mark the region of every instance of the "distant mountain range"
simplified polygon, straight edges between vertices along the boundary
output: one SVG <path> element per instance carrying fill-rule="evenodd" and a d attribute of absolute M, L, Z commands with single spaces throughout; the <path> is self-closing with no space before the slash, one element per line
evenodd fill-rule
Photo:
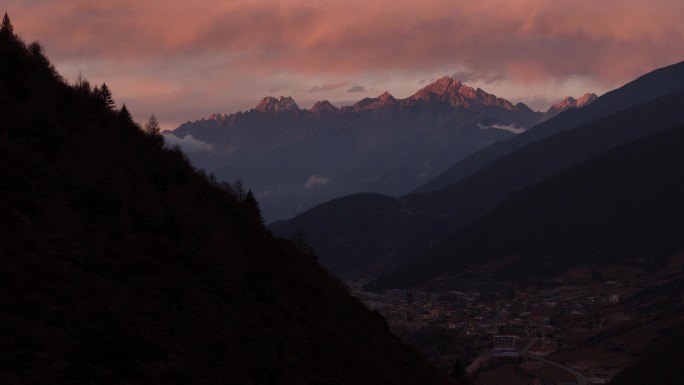
<path fill-rule="evenodd" d="M 327 101 L 319 101 L 311 109 L 301 109 L 291 97 L 265 97 L 251 110 L 228 115 L 216 114 L 202 120 L 183 124 L 167 136 L 168 141 L 184 143 L 202 141 L 205 151 L 186 151 L 194 164 L 215 174 L 220 179 L 231 181 L 239 177 L 257 194 L 267 221 L 291 217 L 327 200 L 353 193 L 366 192 L 400 195 L 408 193 L 470 154 L 495 142 L 506 139 L 567 108 L 585 105 L 592 101 L 592 96 L 585 96 L 576 101 L 570 98 L 543 114 L 532 110 L 522 103 L 515 105 L 506 100 L 468 86 L 449 77 L 443 77 L 426 86 L 408 98 L 398 100 L 386 92 L 375 98 L 366 98 L 352 105 L 338 108 Z"/>
<path fill-rule="evenodd" d="M 568 110 L 508 140 L 496 143 L 466 158 L 413 194 L 400 197 L 357 195 L 345 197 L 323 204 L 291 220 L 274 223 L 271 227 L 277 234 L 288 235 L 295 231 L 303 231 L 320 255 L 321 262 L 340 275 L 347 277 L 370 276 L 385 273 L 432 249 L 437 248 L 446 237 L 479 217 L 517 191 L 611 149 L 684 122 L 684 113 L 680 107 L 684 102 L 684 64 L 679 64 L 657 70 L 603 96 L 584 108 Z"/>

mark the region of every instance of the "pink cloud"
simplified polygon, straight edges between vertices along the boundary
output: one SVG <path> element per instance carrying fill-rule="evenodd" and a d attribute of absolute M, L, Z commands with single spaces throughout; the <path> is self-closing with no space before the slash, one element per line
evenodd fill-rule
<path fill-rule="evenodd" d="M 461 63 L 473 68 L 519 73 L 519 67 L 533 67 L 530 77 L 560 75 L 577 71 L 589 71 L 600 76 L 625 77 L 660 64 L 682 59 L 674 47 L 681 47 L 684 36 L 679 24 L 684 12 L 684 2 L 667 0 L 653 1 L 549 2 L 545 0 L 472 2 L 427 0 L 422 2 L 337 0 L 313 3 L 306 1 L 232 1 L 227 4 L 204 0 L 193 1 L 139 2 L 124 0 L 101 2 L 68 0 L 64 1 L 36 1 L 42 4 L 22 12 L 24 2 L 16 2 L 23 24 L 22 30 L 51 41 L 61 55 L 120 57 L 181 57 L 186 55 L 235 54 L 240 57 L 233 65 L 264 71 L 283 69 L 308 73 L 318 71 L 352 72 L 386 68 L 411 70 Z M 633 61 L 635 54 L 645 58 Z"/>
<path fill-rule="evenodd" d="M 298 85 L 285 84 L 278 87 L 326 92 L 344 92 L 341 87 L 369 80 L 366 74 L 403 74 L 415 84 L 416 76 L 435 77 L 456 71 L 468 71 L 484 85 L 499 85 L 503 80 L 518 84 L 529 84 L 580 76 L 607 85 L 616 86 L 652 69 L 682 60 L 684 3 L 680 0 L 614 0 L 565 2 L 542 0 L 493 0 L 476 2 L 461 0 L 424 0 L 420 2 L 401 0 L 331 0 L 316 2 L 301 0 L 236 0 L 221 2 L 210 0 L 147 2 L 128 0 L 92 1 L 87 0 L 35 1 L 8 0 L 5 5 L 18 31 L 28 40 L 40 39 L 57 67 L 88 69 L 112 85 L 121 80 L 123 96 L 139 93 L 184 101 L 184 93 L 203 92 L 203 98 L 227 104 L 231 102 L 219 93 L 235 92 L 243 97 L 248 88 L 263 92 L 274 87 L 263 84 L 285 76 L 296 77 Z"/>
<path fill-rule="evenodd" d="M 335 90 L 341 87 L 343 87 L 349 84 L 349 82 L 347 81 L 340 81 L 342 82 L 326 83 L 321 85 L 317 85 L 312 87 L 307 91 L 309 92 L 313 92 L 330 91 Z"/>

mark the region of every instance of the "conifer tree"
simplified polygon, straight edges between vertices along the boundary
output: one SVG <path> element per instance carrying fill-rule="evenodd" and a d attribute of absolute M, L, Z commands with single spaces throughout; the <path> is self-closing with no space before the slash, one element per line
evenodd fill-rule
<path fill-rule="evenodd" d="M 248 211 L 249 216 L 259 224 L 263 225 L 264 221 L 262 215 L 258 202 L 250 189 L 245 196 L 243 203 Z"/>
<path fill-rule="evenodd" d="M 124 103 L 119 113 L 119 116 L 122 122 L 127 123 L 125 124 L 135 125 L 135 123 L 132 117 L 132 116 L 127 108 L 125 103 Z"/>
<path fill-rule="evenodd" d="M 111 92 L 105 82 L 99 89 L 99 93 L 94 92 L 96 97 L 99 101 L 102 107 L 106 109 L 111 110 L 115 108 L 115 102 Z"/>
<path fill-rule="evenodd" d="M 5 12 L 0 28 L 0 38 L 7 41 L 16 41 L 16 35 L 14 34 L 14 30 L 7 12 Z"/>
<path fill-rule="evenodd" d="M 97 104 L 101 107 L 107 110 L 113 110 L 116 105 L 112 96 L 112 93 L 106 83 L 102 83 L 101 87 L 96 86 L 93 89 L 93 95 L 97 101 Z"/>
<path fill-rule="evenodd" d="M 50 62 L 46 56 L 43 49 L 42 45 L 38 41 L 34 41 L 27 47 L 34 61 L 40 66 L 48 71 L 53 76 L 61 80 L 61 76 L 57 72 L 54 66 Z"/>

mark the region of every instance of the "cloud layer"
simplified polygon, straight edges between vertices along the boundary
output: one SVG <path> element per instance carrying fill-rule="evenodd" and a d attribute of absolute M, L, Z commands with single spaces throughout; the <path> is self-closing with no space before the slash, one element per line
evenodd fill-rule
<path fill-rule="evenodd" d="M 128 0 L 93 1 L 83 0 L 9 0 L 6 6 L 18 31 L 28 40 L 40 39 L 56 66 L 69 77 L 81 69 L 92 81 L 112 83 L 117 99 L 133 100 L 171 122 L 195 119 L 212 112 L 229 112 L 248 107 L 274 87 L 297 97 L 311 91 L 324 98 L 338 101 L 349 90 L 378 94 L 387 89 L 400 97 L 414 89 L 420 79 L 456 73 L 477 85 L 510 98 L 562 98 L 568 90 L 604 92 L 652 69 L 683 60 L 684 30 L 680 26 L 684 11 L 682 0 L 616 0 L 563 2 L 543 0 L 501 1 L 426 0 L 419 2 L 403 0 L 332 0 L 317 2 L 302 0 L 234 0 L 222 3 L 211 0 L 144 2 Z M 392 80 L 385 84 L 374 83 L 389 76 Z"/>

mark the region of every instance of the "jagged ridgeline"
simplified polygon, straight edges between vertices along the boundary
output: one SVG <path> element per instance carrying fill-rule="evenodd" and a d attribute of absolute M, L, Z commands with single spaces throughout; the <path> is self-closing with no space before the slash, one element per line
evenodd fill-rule
<path fill-rule="evenodd" d="M 215 384 L 220 383 L 243 384 L 419 384 L 440 382 L 440 376 L 416 353 L 390 334 L 383 320 L 347 294 L 343 286 L 324 272 L 310 255 L 301 254 L 293 243 L 272 237 L 262 226 L 252 198 L 240 200 L 194 169 L 179 149 L 165 147 L 151 118 L 146 130 L 133 122 L 127 108 L 117 106 L 107 85 L 93 86 L 81 77 L 72 85 L 59 76 L 37 43 L 26 45 L 15 32 L 6 16 L 0 34 L 0 382 L 4 384 Z"/>

